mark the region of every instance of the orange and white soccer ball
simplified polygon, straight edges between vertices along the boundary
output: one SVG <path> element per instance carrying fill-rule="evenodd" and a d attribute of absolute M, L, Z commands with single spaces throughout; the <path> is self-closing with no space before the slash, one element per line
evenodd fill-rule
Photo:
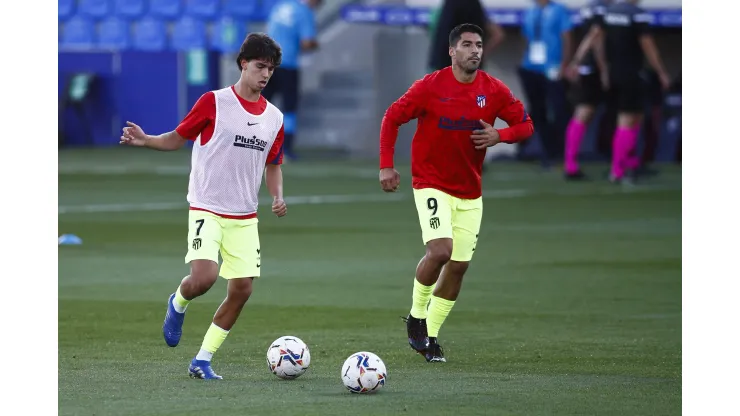
<path fill-rule="evenodd" d="M 373 393 L 378 391 L 386 384 L 387 378 L 387 372 L 384 362 L 374 353 L 364 351 L 353 354 L 347 358 L 342 367 L 341 377 L 344 385 L 350 392 L 360 394 Z"/>
<path fill-rule="evenodd" d="M 268 369 L 279 378 L 284 379 L 293 379 L 297 378 L 305 373 L 309 367 L 310 363 L 310 354 L 308 346 L 299 338 L 294 336 L 284 336 L 275 340 L 270 346 L 267 351 L 267 361 Z"/>

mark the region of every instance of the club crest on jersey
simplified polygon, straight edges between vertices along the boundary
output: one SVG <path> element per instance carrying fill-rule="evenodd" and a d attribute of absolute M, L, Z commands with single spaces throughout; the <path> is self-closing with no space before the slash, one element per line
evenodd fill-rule
<path fill-rule="evenodd" d="M 484 95 L 478 95 L 477 98 L 477 105 L 481 108 L 485 107 L 486 103 L 486 96 Z"/>
<path fill-rule="evenodd" d="M 234 141 L 234 146 L 239 147 L 252 149 L 262 151 L 264 151 L 267 145 L 266 141 L 259 139 L 255 136 L 248 138 L 240 135 L 236 135 Z"/>

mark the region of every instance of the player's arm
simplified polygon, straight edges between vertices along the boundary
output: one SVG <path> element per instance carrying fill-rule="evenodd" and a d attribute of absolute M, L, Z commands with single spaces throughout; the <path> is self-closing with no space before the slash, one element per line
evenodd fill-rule
<path fill-rule="evenodd" d="M 505 103 L 502 109 L 497 113 L 497 117 L 505 121 L 509 127 L 498 130 L 484 120 L 479 120 L 482 129 L 473 130 L 470 137 L 473 145 L 476 150 L 484 150 L 501 142 L 508 143 L 516 143 L 524 140 L 530 137 L 534 131 L 534 127 L 531 119 L 525 110 L 523 105 L 510 91 L 506 86 L 501 83 L 494 95 L 495 102 L 501 102 Z"/>
<path fill-rule="evenodd" d="M 503 42 L 506 37 L 506 35 L 503 29 L 500 25 L 493 21 L 489 21 L 487 25 L 488 31 L 490 33 L 487 46 L 486 44 L 486 51 L 490 52 L 497 48 Z"/>
<path fill-rule="evenodd" d="M 284 128 L 282 125 L 274 141 L 267 159 L 267 163 L 265 167 L 265 179 L 268 190 L 273 198 L 272 212 L 279 217 L 283 216 L 287 213 L 287 209 L 283 195 L 283 176 L 281 167 L 283 156 Z"/>
<path fill-rule="evenodd" d="M 599 42 L 603 42 L 603 30 L 597 23 L 591 26 L 589 31 L 580 44 L 575 53 L 572 62 L 571 60 L 571 65 L 576 67 L 580 65 L 583 60 L 588 52 L 595 44 Z"/>
<path fill-rule="evenodd" d="M 604 38 L 605 37 L 601 36 L 593 42 L 592 48 L 597 66 L 599 70 L 603 74 L 608 72 L 608 67 L 606 57 L 604 42 Z"/>
<path fill-rule="evenodd" d="M 663 65 L 657 46 L 649 29 L 650 16 L 646 13 L 638 13 L 633 16 L 633 22 L 639 34 L 639 41 L 642 49 L 648 62 L 655 72 L 657 73 L 664 88 L 668 88 L 670 83 L 670 79 Z"/>
<path fill-rule="evenodd" d="M 186 139 L 181 136 L 176 131 L 172 131 L 155 136 L 146 134 L 141 127 L 130 121 L 127 123 L 128 127 L 123 127 L 123 133 L 120 139 L 120 144 L 123 144 L 140 147 L 145 147 L 161 151 L 172 151 L 180 149 L 185 143 Z"/>
<path fill-rule="evenodd" d="M 174 130 L 163 134 L 155 136 L 148 135 L 145 146 L 152 149 L 162 151 L 172 151 L 180 149 L 185 144 L 187 140 L 175 131 Z"/>
<path fill-rule="evenodd" d="M 572 32 L 573 26 L 570 14 L 564 7 L 561 11 L 560 26 L 560 30 L 562 43 L 561 68 L 560 72 L 561 76 L 565 74 L 565 71 L 571 59 L 573 51 L 573 36 Z"/>
<path fill-rule="evenodd" d="M 507 87 L 504 86 L 500 91 L 501 100 L 507 103 L 498 113 L 498 117 L 507 123 L 508 127 L 498 130 L 501 142 L 506 143 L 516 143 L 528 139 L 534 132 L 534 126 L 531 118 L 527 113 L 523 104 Z"/>
<path fill-rule="evenodd" d="M 315 22 L 315 15 L 307 8 L 305 8 L 305 15 L 299 21 L 299 32 L 301 49 L 306 52 L 314 50 L 318 48 L 317 36 Z"/>
<path fill-rule="evenodd" d="M 131 122 L 126 122 L 130 127 L 124 127 L 120 143 L 128 145 L 144 147 L 162 151 L 171 151 L 179 149 L 185 144 L 187 140 L 195 140 L 203 130 L 215 117 L 215 96 L 212 92 L 208 92 L 200 97 L 191 110 L 182 121 L 175 130 L 162 134 L 154 136 L 148 135 L 138 126 Z"/>
<path fill-rule="evenodd" d="M 427 88 L 425 79 L 421 79 L 414 82 L 407 92 L 387 108 L 381 123 L 380 140 L 380 168 L 394 168 L 394 158 L 395 144 L 397 139 L 399 128 L 410 121 L 423 115 Z"/>
<path fill-rule="evenodd" d="M 471 22 L 483 27 L 485 26 L 487 36 L 484 42 L 484 59 L 486 54 L 491 52 L 503 42 L 506 36 L 502 27 L 494 21 L 488 18 L 485 10 L 481 2 L 478 1 L 474 2 L 470 2 L 466 5 L 469 9 L 465 11 L 464 15 L 471 16 L 481 16 L 481 22 Z"/>
<path fill-rule="evenodd" d="M 608 79 L 608 66 L 606 58 L 605 37 L 603 34 L 595 38 L 591 46 L 597 66 L 602 76 L 602 81 Z M 606 7 L 600 6 L 593 10 L 593 15 L 589 20 L 589 27 L 598 26 L 603 24 L 604 15 L 606 12 Z"/>
<path fill-rule="evenodd" d="M 283 180 L 281 167 L 283 159 L 284 128 L 282 125 L 273 143 L 267 158 L 267 162 L 265 168 L 265 176 L 266 184 L 271 196 L 274 198 L 283 199 Z"/>

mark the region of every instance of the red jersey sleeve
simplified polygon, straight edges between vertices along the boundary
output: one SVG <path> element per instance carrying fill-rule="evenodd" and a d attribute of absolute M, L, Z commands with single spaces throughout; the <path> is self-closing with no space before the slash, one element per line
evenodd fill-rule
<path fill-rule="evenodd" d="M 415 81 L 404 95 L 403 95 L 388 108 L 382 120 L 380 135 L 380 168 L 390 168 L 394 166 L 393 158 L 399 127 L 413 119 L 418 118 L 424 114 L 424 108 L 425 98 L 427 94 L 426 76 L 425 78 Z"/>
<path fill-rule="evenodd" d="M 519 99 L 517 99 L 507 86 L 501 83 L 498 92 L 501 102 L 505 103 L 503 107 L 499 110 L 497 117 L 501 119 L 507 123 L 509 127 L 498 130 L 502 142 L 507 143 L 516 143 L 527 139 L 534 133 L 534 127 L 531 118 L 527 113 L 524 106 Z"/>
<path fill-rule="evenodd" d="M 267 164 L 280 165 L 283 163 L 283 153 L 284 131 L 284 123 L 280 129 L 271 148 L 267 158 Z"/>
<path fill-rule="evenodd" d="M 216 112 L 215 94 L 209 91 L 201 96 L 190 111 L 181 122 L 175 130 L 181 136 L 189 140 L 194 141 L 208 125 L 214 123 Z"/>

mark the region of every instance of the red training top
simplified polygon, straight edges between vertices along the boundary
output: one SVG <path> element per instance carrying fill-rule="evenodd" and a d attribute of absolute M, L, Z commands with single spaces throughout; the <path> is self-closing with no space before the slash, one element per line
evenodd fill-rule
<path fill-rule="evenodd" d="M 468 84 L 460 82 L 454 77 L 451 66 L 427 75 L 413 84 L 408 91 L 388 108 L 382 121 L 380 137 L 380 169 L 393 167 L 394 149 L 399 127 L 414 118 L 418 119 L 416 131 L 412 142 L 411 157 L 412 185 L 414 189 L 434 188 L 463 199 L 476 199 L 482 195 L 481 176 L 486 149 L 476 150 L 471 137 L 472 131 L 483 128 L 479 120 L 493 125 L 496 118 L 503 119 L 510 127 L 498 130 L 502 142 L 513 143 L 527 139 L 534 131 L 534 126 L 523 105 L 504 83 L 481 70 L 477 71 L 474 81 Z"/>

